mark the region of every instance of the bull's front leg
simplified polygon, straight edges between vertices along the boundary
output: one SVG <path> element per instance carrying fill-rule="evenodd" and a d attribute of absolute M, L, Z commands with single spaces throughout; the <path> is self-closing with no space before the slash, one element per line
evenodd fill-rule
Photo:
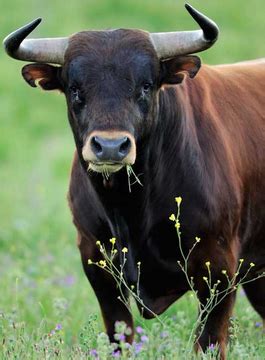
<path fill-rule="evenodd" d="M 218 347 L 218 351 L 222 360 L 226 359 L 226 347 L 228 339 L 228 335 L 229 319 L 231 317 L 235 296 L 235 290 L 231 293 L 226 295 L 224 299 L 217 305 L 212 310 L 210 306 L 209 309 L 204 312 L 200 318 L 200 324 L 197 331 L 197 340 L 195 346 L 197 350 L 206 351 L 208 347 Z M 206 291 L 198 294 L 201 305 L 203 310 L 205 304 L 207 307 L 207 301 L 205 297 L 208 296 Z M 218 296 L 217 297 L 217 301 L 219 301 Z"/>
<path fill-rule="evenodd" d="M 199 325 L 197 331 L 197 337 L 195 345 L 196 350 L 206 351 L 208 347 L 217 347 L 221 360 L 226 359 L 226 347 L 228 340 L 229 319 L 231 317 L 236 294 L 234 281 L 237 264 L 237 256 L 231 247 L 227 247 L 226 251 L 223 249 L 216 249 L 215 256 L 209 257 L 202 265 L 202 270 L 197 278 L 196 284 L 197 295 L 200 302 L 199 321 Z"/>
<path fill-rule="evenodd" d="M 125 305 L 117 298 L 121 295 L 117 286 L 112 276 L 103 269 L 95 265 L 89 265 L 87 260 L 91 259 L 93 262 L 97 262 L 103 259 L 102 255 L 96 245 L 96 241 L 92 236 L 89 239 L 84 236 L 78 235 L 78 246 L 80 251 L 83 267 L 86 275 L 94 291 L 99 303 L 105 326 L 108 335 L 111 342 L 118 342 L 114 337 L 115 331 L 115 321 L 122 321 L 126 323 L 128 327 L 132 330 L 131 334 L 126 336 L 126 341 L 132 344 L 133 338 L 133 321 L 131 313 Z M 128 294 L 123 290 L 123 298 L 128 298 Z"/>

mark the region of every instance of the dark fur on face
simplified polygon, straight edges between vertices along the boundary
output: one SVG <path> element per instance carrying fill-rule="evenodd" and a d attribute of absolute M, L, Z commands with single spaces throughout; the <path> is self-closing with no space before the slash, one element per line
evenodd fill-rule
<path fill-rule="evenodd" d="M 131 134 L 137 140 L 142 137 L 149 127 L 153 117 L 154 107 L 153 99 L 158 88 L 159 72 L 159 63 L 154 50 L 145 33 L 138 31 L 115 30 L 103 32 L 84 32 L 72 37 L 65 58 L 65 65 L 62 72 L 62 78 L 64 90 L 67 99 L 69 114 L 69 119 L 79 146 L 83 146 L 89 134 L 95 131 L 125 131 Z"/>

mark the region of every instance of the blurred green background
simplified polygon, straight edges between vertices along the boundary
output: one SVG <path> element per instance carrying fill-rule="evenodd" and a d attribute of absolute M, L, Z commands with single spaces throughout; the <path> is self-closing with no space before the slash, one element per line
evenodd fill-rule
<path fill-rule="evenodd" d="M 98 313 L 97 303 L 83 274 L 75 241 L 75 233 L 67 203 L 66 196 L 74 144 L 67 120 L 64 96 L 54 92 L 46 92 L 31 88 L 25 83 L 20 74 L 23 63 L 9 58 L 1 48 L 0 53 L 0 261 L 0 311 L 8 316 L 23 319 L 29 330 L 36 328 L 45 317 L 49 326 L 61 321 L 67 329 L 66 334 L 69 343 L 75 340 L 76 335 L 86 316 L 91 313 Z M 66 36 L 78 31 L 87 29 L 126 28 L 140 28 L 150 31 L 196 30 L 197 26 L 184 8 L 184 1 L 176 0 L 122 0 L 28 1 L 10 0 L 2 2 L 0 17 L 0 34 L 2 39 L 10 32 L 37 17 L 42 17 L 43 21 L 34 33 L 34 37 Z M 221 29 L 220 39 L 212 49 L 201 54 L 203 62 L 212 64 L 232 62 L 261 57 L 265 55 L 265 4 L 264 0 L 192 0 L 191 4 L 215 20 Z M 244 303 L 242 314 L 253 311 Z"/>

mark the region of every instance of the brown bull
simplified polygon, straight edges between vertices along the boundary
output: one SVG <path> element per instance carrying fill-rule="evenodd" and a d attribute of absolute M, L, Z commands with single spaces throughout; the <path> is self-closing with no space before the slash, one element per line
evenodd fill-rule
<path fill-rule="evenodd" d="M 182 260 L 174 228 L 168 217 L 175 210 L 175 195 L 183 198 L 180 218 L 183 250 L 186 257 L 197 235 L 202 239 L 189 258 L 188 275 L 194 277 L 194 285 L 201 303 L 205 304 L 209 295 L 209 289 L 203 277 L 207 276 L 206 262 L 210 261 L 212 284 L 222 278 L 222 269 L 230 279 L 235 275 L 240 257 L 245 259 L 239 276 L 245 275 L 252 261 L 256 266 L 248 273 L 248 279 L 255 278 L 265 267 L 265 113 L 264 104 L 265 62 L 261 60 L 230 65 L 212 66 L 201 65 L 199 58 L 189 54 L 205 50 L 217 40 L 218 27 L 210 20 L 187 4 L 187 9 L 203 30 L 199 31 L 152 34 L 138 30 L 88 31 L 77 33 L 69 38 L 51 39 L 23 40 L 41 21 L 37 20 L 8 36 L 5 41 L 6 52 L 14 58 L 37 62 L 23 68 L 22 73 L 26 81 L 35 88 L 36 80 L 44 90 L 60 89 L 66 96 L 69 118 L 77 148 L 71 176 L 69 200 L 78 234 L 78 243 L 85 272 L 92 285 L 99 302 L 109 338 L 114 341 L 114 322 L 122 319 L 133 329 L 133 321 L 130 312 L 118 299 L 119 293 L 114 280 L 103 269 L 88 265 L 88 258 L 97 261 L 103 258 L 95 241 L 99 240 L 109 249 L 109 238 L 116 237 L 119 254 L 124 246 L 129 250 L 124 274 L 128 284 L 137 284 L 137 263 L 141 261 L 140 295 L 145 305 L 153 312 L 159 314 L 191 288 L 176 261 Z M 224 360 L 228 328 L 236 291 L 229 293 L 209 315 L 197 346 L 204 350 L 212 343 L 218 343 L 221 355 Z M 248 298 L 261 317 L 265 320 L 265 277 L 243 286 Z M 143 186 L 135 185 L 129 191 L 126 167 L 132 166 Z M 221 280 L 218 290 L 223 291 L 227 284 Z M 122 258 L 118 256 L 113 260 L 118 265 Z M 147 309 L 142 316 L 152 317 Z M 52 67 L 49 63 L 62 65 Z"/>

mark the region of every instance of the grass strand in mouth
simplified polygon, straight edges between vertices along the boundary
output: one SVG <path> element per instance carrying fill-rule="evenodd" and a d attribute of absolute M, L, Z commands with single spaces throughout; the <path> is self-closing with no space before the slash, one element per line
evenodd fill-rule
<path fill-rule="evenodd" d="M 110 177 L 110 174 L 108 169 L 107 166 L 102 165 L 102 168 L 101 173 L 104 179 L 108 181 Z M 88 174 L 96 171 L 93 168 L 91 163 L 90 162 L 87 168 L 87 172 Z"/>
<path fill-rule="evenodd" d="M 103 178 L 107 181 L 109 180 L 109 173 L 107 167 L 103 166 L 103 169 L 102 174 Z"/>
<path fill-rule="evenodd" d="M 142 186 L 143 186 L 143 185 L 133 170 L 132 166 L 128 164 L 127 163 L 126 168 L 128 178 L 128 182 L 129 192 L 131 192 L 131 186 L 135 184 L 136 183 L 137 183 Z M 135 179 L 135 180 L 132 184 L 130 181 L 130 177 L 133 175 Z"/>
<path fill-rule="evenodd" d="M 93 170 L 91 166 L 91 164 L 90 162 L 87 168 L 87 173 L 90 174 L 94 171 Z"/>

